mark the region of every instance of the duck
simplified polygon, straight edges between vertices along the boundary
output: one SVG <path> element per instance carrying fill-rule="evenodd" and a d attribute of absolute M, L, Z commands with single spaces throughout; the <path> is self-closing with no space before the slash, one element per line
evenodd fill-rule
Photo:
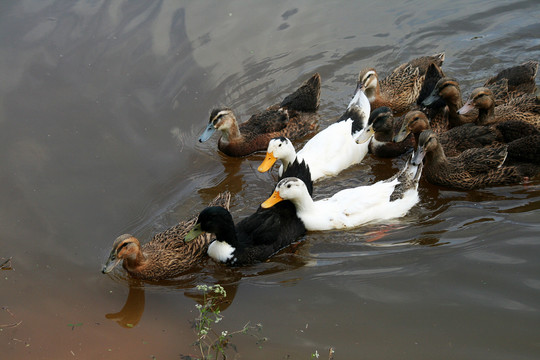
<path fill-rule="evenodd" d="M 491 186 L 516 184 L 522 181 L 523 177 L 515 166 L 503 166 L 508 153 L 506 145 L 468 149 L 453 157 L 447 157 L 436 134 L 431 130 L 423 130 L 419 137 L 418 147 L 412 160 L 413 165 L 424 162 L 424 177 L 432 184 L 460 190 L 471 190 Z"/>
<path fill-rule="evenodd" d="M 457 112 L 460 115 L 465 115 L 475 108 L 478 112 L 478 116 L 476 123 L 480 125 L 491 125 L 498 122 L 502 122 L 508 120 L 518 120 L 530 124 L 540 129 L 540 103 L 535 94 L 523 94 L 510 100 L 510 101 L 502 105 L 495 107 L 495 97 L 491 89 L 484 87 L 480 87 L 473 90 L 468 100 Z"/>
<path fill-rule="evenodd" d="M 282 163 L 278 171 L 279 176 L 283 175 L 284 170 L 296 159 L 303 161 L 309 166 L 312 181 L 315 182 L 325 177 L 335 176 L 348 167 L 361 162 L 368 152 L 369 141 L 358 141 L 362 131 L 366 128 L 370 111 L 370 104 L 364 93 L 360 90 L 355 96 L 344 113 L 337 121 L 318 133 L 307 142 L 297 154 L 291 141 L 285 137 L 276 137 L 269 142 L 265 158 L 258 168 L 258 171 L 263 172 L 269 171 L 278 158 Z"/>
<path fill-rule="evenodd" d="M 539 63 L 536 61 L 530 60 L 521 64 L 503 69 L 484 83 L 484 87 L 489 87 L 500 82 L 502 80 L 506 79 L 508 91 L 511 93 L 534 93 L 536 90 L 536 85 L 535 78 L 537 74 Z"/>
<path fill-rule="evenodd" d="M 447 156 L 455 156 L 468 149 L 473 148 L 477 148 L 487 146 L 494 144 L 498 141 L 498 132 L 494 129 L 489 127 L 477 125 L 470 123 L 455 127 L 444 132 L 438 134 L 438 140 Z M 406 113 L 401 127 L 393 139 L 394 142 L 399 143 L 407 139 L 409 134 L 413 133 L 415 148 L 418 143 L 420 134 L 425 130 L 431 130 L 430 122 L 427 116 L 424 112 L 417 110 Z"/>
<path fill-rule="evenodd" d="M 422 169 L 422 164 L 414 165 L 409 160 L 403 169 L 391 178 L 369 185 L 345 189 L 338 192 L 331 197 L 315 201 L 312 198 L 304 182 L 294 177 L 287 177 L 279 181 L 273 193 L 266 201 L 260 205 L 264 208 L 271 208 L 278 205 L 284 201 L 290 201 L 295 205 L 297 215 L 301 220 L 308 231 L 320 231 L 336 229 L 350 229 L 369 222 L 385 220 L 403 216 L 417 203 L 419 199 L 417 190 L 418 182 Z"/>
<path fill-rule="evenodd" d="M 228 210 L 219 206 L 206 207 L 199 215 L 197 222 L 193 228 L 186 236 L 184 240 L 188 242 L 203 233 L 210 233 L 215 235 L 215 239 L 210 244 L 208 248 L 208 255 L 217 262 L 232 266 L 242 266 L 265 261 L 277 252 L 296 241 L 306 233 L 306 228 L 296 214 L 294 205 L 288 200 L 278 206 L 270 209 L 259 207 L 256 212 L 235 224 L 232 216 Z M 296 176 L 304 183 L 310 194 L 314 190 L 308 166 L 302 161 L 295 160 L 284 173 L 284 176 Z"/>
<path fill-rule="evenodd" d="M 466 116 L 462 115 L 457 112 L 463 105 L 462 94 L 459 83 L 455 78 L 449 77 L 442 77 L 436 84 L 431 94 L 422 101 L 422 106 L 429 108 L 440 102 L 441 100 L 446 104 L 447 108 L 445 111 L 445 115 L 447 119 L 447 128 L 442 127 L 436 128 L 438 134 L 439 134 L 448 129 L 454 127 L 464 124 L 474 122 L 477 116 L 477 113 L 472 113 Z"/>
<path fill-rule="evenodd" d="M 188 270 L 205 258 L 210 241 L 210 235 L 201 235 L 188 245 L 184 241 L 184 237 L 193 227 L 197 220 L 197 216 L 187 221 L 182 222 L 160 233 L 154 235 L 150 241 L 141 246 L 139 240 L 130 234 L 123 234 L 116 238 L 113 244 L 112 249 L 106 263 L 102 269 L 102 273 L 106 274 L 111 272 L 116 266 L 122 263 L 122 267 L 126 270 L 129 276 L 137 279 L 154 281 L 173 278 Z M 231 194 L 227 191 L 221 193 L 210 202 L 209 206 L 220 206 L 225 209 L 229 207 Z"/>
<path fill-rule="evenodd" d="M 316 73 L 293 93 L 285 97 L 281 103 L 269 107 L 265 110 L 253 115 L 245 122 L 239 125 L 232 109 L 225 107 L 216 108 L 211 111 L 209 123 L 203 133 L 199 138 L 199 142 L 206 142 L 217 129 L 222 133 L 218 143 L 218 149 L 226 155 L 233 157 L 242 157 L 267 148 L 269 140 L 278 136 L 285 136 L 291 139 L 296 139 L 305 136 L 316 129 L 318 118 L 317 111 L 319 106 L 321 81 L 320 75 Z"/>
<path fill-rule="evenodd" d="M 372 132 L 373 136 L 369 142 L 369 152 L 377 157 L 388 158 L 395 158 L 412 150 L 414 145 L 414 138 L 406 136 L 403 141 L 397 142 L 393 141 L 395 129 L 399 127 L 404 118 L 394 118 L 392 110 L 387 107 L 381 107 L 371 112 L 368 123 L 369 125 L 366 131 L 369 135 Z"/>
<path fill-rule="evenodd" d="M 379 76 L 377 72 L 374 68 L 366 68 L 361 70 L 358 76 L 357 87 L 363 86 L 373 109 L 383 106 L 391 108 L 394 114 L 401 114 L 409 110 L 416 101 L 421 89 L 425 74 L 430 64 L 435 63 L 439 66 L 441 66 L 445 58 L 444 52 L 430 56 L 425 56 L 414 59 L 407 63 L 402 64 L 392 71 L 392 73 L 382 80 L 379 81 Z"/>

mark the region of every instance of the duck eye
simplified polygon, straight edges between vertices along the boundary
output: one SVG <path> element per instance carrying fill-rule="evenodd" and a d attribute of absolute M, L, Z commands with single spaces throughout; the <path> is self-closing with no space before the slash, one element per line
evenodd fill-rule
<path fill-rule="evenodd" d="M 278 146 L 279 147 L 283 146 L 282 145 L 281 142 Z"/>
<path fill-rule="evenodd" d="M 288 183 L 287 188 L 291 188 L 291 184 L 289 184 Z"/>

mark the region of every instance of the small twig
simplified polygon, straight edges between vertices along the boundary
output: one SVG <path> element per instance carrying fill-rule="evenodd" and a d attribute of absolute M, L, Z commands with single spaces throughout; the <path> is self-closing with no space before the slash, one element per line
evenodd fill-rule
<path fill-rule="evenodd" d="M 9 324 L 0 324 L 0 329 L 9 328 L 13 328 L 18 326 L 22 323 L 22 319 L 21 321 L 15 323 Z M 15 318 L 14 314 L 8 308 L 4 306 L 2 309 L 9 313 L 12 318 Z"/>
<path fill-rule="evenodd" d="M 19 326 L 22 322 L 22 320 L 16 323 L 10 324 L 0 324 L 0 328 L 2 329 L 9 328 L 13 328 Z"/>
<path fill-rule="evenodd" d="M 4 269 L 4 267 L 7 269 L 12 268 L 11 262 L 12 258 L 13 257 L 10 257 L 1 264 L 0 265 L 0 269 Z M 9 262 L 9 266 L 5 266 L 8 264 Z"/>

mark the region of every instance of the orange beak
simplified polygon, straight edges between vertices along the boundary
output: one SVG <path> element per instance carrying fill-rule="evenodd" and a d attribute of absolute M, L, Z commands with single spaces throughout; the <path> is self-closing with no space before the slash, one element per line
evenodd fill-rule
<path fill-rule="evenodd" d="M 273 156 L 273 153 L 268 151 L 265 158 L 258 168 L 258 171 L 261 172 L 265 172 L 269 170 L 274 164 L 277 160 L 277 158 Z"/>
<path fill-rule="evenodd" d="M 261 204 L 261 207 L 264 208 L 269 208 L 273 206 L 279 202 L 283 200 L 280 196 L 278 191 L 274 191 L 272 195 L 265 201 Z"/>

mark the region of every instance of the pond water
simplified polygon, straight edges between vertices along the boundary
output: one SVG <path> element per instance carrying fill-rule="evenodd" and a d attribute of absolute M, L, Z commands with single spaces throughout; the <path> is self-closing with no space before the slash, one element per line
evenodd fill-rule
<path fill-rule="evenodd" d="M 277 175 L 257 173 L 263 153 L 235 160 L 217 152 L 216 137 L 203 144 L 196 142 L 214 105 L 232 106 L 241 119 L 280 100 L 316 71 L 322 75 L 322 89 L 319 127 L 323 129 L 340 116 L 352 94 L 359 69 L 373 65 L 383 75 L 414 57 L 446 51 L 445 73 L 458 78 L 466 94 L 498 70 L 532 59 L 540 61 L 540 6 L 538 1 L 364 1 L 189 1 L 20 0 L 0 3 L 0 224 L 0 263 L 12 257 L 0 274 L 0 352 L 5 359 L 179 359 L 181 355 L 196 355 L 193 321 L 200 296 L 196 284 L 223 284 L 228 294 L 218 331 L 239 329 L 246 323 L 263 324 L 261 335 L 269 339 L 261 346 L 251 336 L 235 335 L 231 359 L 309 359 L 316 352 L 325 360 L 332 347 L 335 359 L 538 359 L 540 355 L 540 181 L 468 192 L 444 189 L 420 181 L 420 203 L 401 219 L 345 231 L 312 232 L 265 263 L 233 270 L 209 261 L 177 279 L 159 283 L 134 283 L 119 270 L 108 276 L 99 272 L 117 235 L 128 232 L 143 240 L 199 212 L 220 190 L 232 191 L 232 212 L 236 221 L 253 212 L 273 189 Z M 317 199 L 345 188 L 389 177 L 404 163 L 403 159 L 384 160 L 370 156 L 361 164 L 315 186 Z"/>

